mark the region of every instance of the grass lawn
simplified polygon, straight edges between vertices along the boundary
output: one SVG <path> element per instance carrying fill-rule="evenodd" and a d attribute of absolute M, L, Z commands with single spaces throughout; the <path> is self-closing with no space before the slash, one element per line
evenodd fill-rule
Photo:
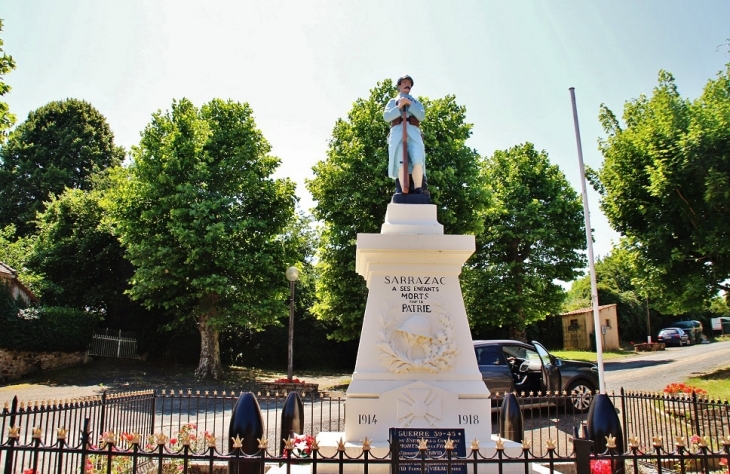
<path fill-rule="evenodd" d="M 564 359 L 576 360 L 590 362 L 597 362 L 597 355 L 595 352 L 585 351 L 564 351 L 551 351 L 551 353 L 557 357 Z M 622 358 L 636 354 L 633 350 L 619 350 L 617 351 L 607 351 L 603 352 L 603 361 L 608 360 Z"/>
<path fill-rule="evenodd" d="M 713 373 L 698 377 L 694 377 L 687 380 L 686 384 L 698 388 L 706 390 L 708 394 L 709 398 L 717 400 L 720 399 L 725 400 L 730 399 L 730 367 L 716 371 Z"/>

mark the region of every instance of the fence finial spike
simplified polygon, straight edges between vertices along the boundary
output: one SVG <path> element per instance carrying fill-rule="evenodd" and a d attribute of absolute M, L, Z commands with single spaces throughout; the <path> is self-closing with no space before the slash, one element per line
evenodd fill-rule
<path fill-rule="evenodd" d="M 479 451 L 479 440 L 475 438 L 471 441 L 471 450 L 474 451 Z"/>
<path fill-rule="evenodd" d="M 362 440 L 362 444 L 363 444 L 362 448 L 363 452 L 368 451 L 370 451 L 371 447 L 371 440 L 369 440 L 367 436 L 366 436 L 364 440 Z M 317 440 L 313 441 L 316 442 L 316 441 Z"/>
<path fill-rule="evenodd" d="M 532 441 L 523 439 L 522 442 L 522 449 L 525 450 L 530 450 L 531 448 Z"/>
<path fill-rule="evenodd" d="M 258 448 L 261 449 L 267 449 L 268 445 L 268 440 L 264 437 L 257 439 L 258 443 Z"/>
<path fill-rule="evenodd" d="M 57 439 L 60 440 L 65 440 L 67 435 L 68 431 L 65 427 L 59 427 L 57 430 Z"/>
<path fill-rule="evenodd" d="M 242 448 L 242 441 L 243 441 L 238 434 L 237 434 L 235 438 L 231 438 L 233 442 L 233 449 Z"/>
<path fill-rule="evenodd" d="M 505 449 L 505 445 L 504 440 L 503 440 L 500 435 L 496 441 L 496 450 L 498 451 L 502 451 Z"/>
<path fill-rule="evenodd" d="M 156 444 L 161 445 L 165 445 L 169 439 L 164 433 L 158 433 L 155 437 Z"/>
<path fill-rule="evenodd" d="M 611 449 L 615 449 L 617 447 L 616 444 L 616 439 L 613 435 L 609 433 L 609 435 L 605 437 L 607 444 L 606 443 L 607 448 Z"/>
<path fill-rule="evenodd" d="M 418 449 L 421 450 L 427 450 L 427 441 L 424 437 L 419 440 L 419 444 Z"/>
<path fill-rule="evenodd" d="M 345 443 L 341 437 L 338 442 L 337 451 L 340 452 L 345 452 Z"/>

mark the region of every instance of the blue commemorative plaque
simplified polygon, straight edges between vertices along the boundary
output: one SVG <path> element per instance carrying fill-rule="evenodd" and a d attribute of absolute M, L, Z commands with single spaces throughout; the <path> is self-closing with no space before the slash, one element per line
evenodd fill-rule
<path fill-rule="evenodd" d="M 426 459 L 441 458 L 446 459 L 445 443 L 450 438 L 454 445 L 452 453 L 452 459 L 466 457 L 465 434 L 465 429 L 390 428 L 389 434 L 392 456 L 399 458 L 398 471 L 391 474 L 448 474 L 448 462 L 426 462 L 423 472 L 419 447 L 420 440 L 425 439 L 427 443 Z M 451 474 L 466 474 L 466 464 L 462 462 L 451 462 Z"/>

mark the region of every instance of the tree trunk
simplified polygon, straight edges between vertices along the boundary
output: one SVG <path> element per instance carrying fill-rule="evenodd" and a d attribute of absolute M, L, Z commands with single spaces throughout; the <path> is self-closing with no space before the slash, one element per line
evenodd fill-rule
<path fill-rule="evenodd" d="M 510 334 L 510 338 L 516 340 L 526 342 L 526 328 L 522 327 L 511 326 L 509 330 Z"/>
<path fill-rule="evenodd" d="M 201 348 L 199 364 L 195 372 L 196 378 L 201 379 L 211 378 L 218 379 L 222 374 L 222 367 L 220 357 L 219 332 L 218 330 L 210 326 L 209 322 L 217 313 L 217 308 L 216 303 L 218 298 L 217 295 L 210 295 L 205 306 L 207 310 L 202 312 L 198 319 L 198 327 L 201 337 Z"/>

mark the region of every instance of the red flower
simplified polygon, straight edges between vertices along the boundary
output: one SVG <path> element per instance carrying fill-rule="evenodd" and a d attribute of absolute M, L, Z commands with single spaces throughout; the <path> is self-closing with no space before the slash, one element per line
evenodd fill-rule
<path fill-rule="evenodd" d="M 297 378 L 292 378 L 291 382 L 290 380 L 289 382 L 288 378 L 281 378 L 276 380 L 272 383 L 290 383 L 303 384 L 306 382 L 302 380 L 301 381 Z"/>
<path fill-rule="evenodd" d="M 36 474 L 36 471 L 33 469 L 27 469 L 23 471 L 23 474 Z"/>
<path fill-rule="evenodd" d="M 591 460 L 590 465 L 591 470 L 591 474 L 612 474 L 611 464 L 610 460 L 602 459 L 600 460 Z"/>
<path fill-rule="evenodd" d="M 663 391 L 669 394 L 680 394 L 684 393 L 686 394 L 690 394 L 694 392 L 698 395 L 705 395 L 707 394 L 706 390 L 682 383 L 671 383 L 666 386 Z"/>

